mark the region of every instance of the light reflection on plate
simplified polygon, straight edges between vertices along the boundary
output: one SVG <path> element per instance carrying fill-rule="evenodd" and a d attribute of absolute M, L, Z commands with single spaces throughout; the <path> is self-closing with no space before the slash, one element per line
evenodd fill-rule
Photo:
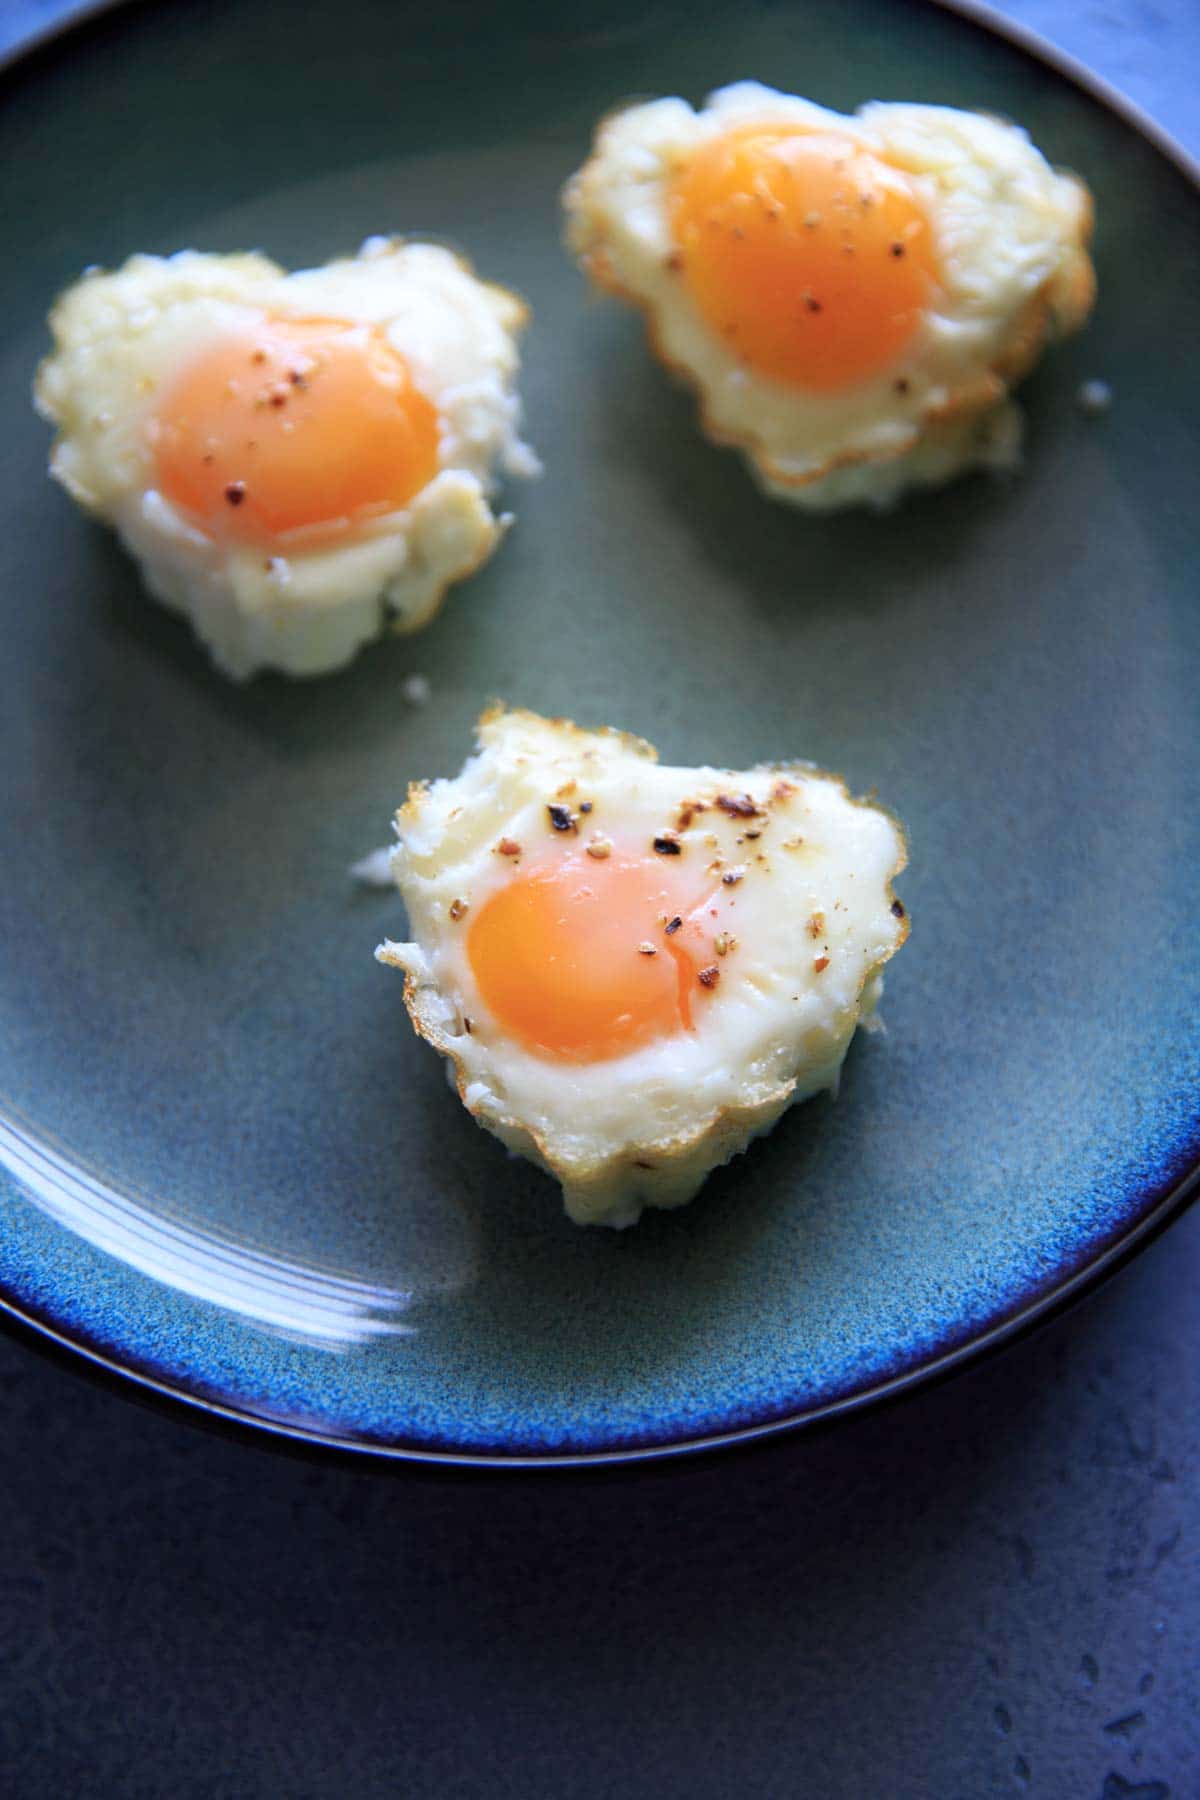
<path fill-rule="evenodd" d="M 152 1205 L 114 1187 L 8 1117 L 0 1116 L 0 1160 L 25 1196 L 46 1214 L 129 1266 L 192 1297 L 221 1306 L 291 1341 L 330 1351 L 345 1351 L 377 1338 L 410 1335 L 416 1328 L 404 1318 L 414 1298 L 412 1290 L 356 1280 L 315 1265 L 286 1260 L 229 1237 L 220 1237 L 163 1211 L 165 1195 Z"/>

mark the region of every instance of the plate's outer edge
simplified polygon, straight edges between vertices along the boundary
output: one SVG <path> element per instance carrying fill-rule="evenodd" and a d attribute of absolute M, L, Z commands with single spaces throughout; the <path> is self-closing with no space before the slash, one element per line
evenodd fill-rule
<path fill-rule="evenodd" d="M 1054 1287 L 1021 1304 L 991 1326 L 927 1361 L 824 1405 L 732 1430 L 645 1446 L 585 1452 L 504 1455 L 442 1450 L 341 1437 L 262 1416 L 165 1382 L 87 1344 L 0 1292 L 0 1324 L 21 1340 L 122 1393 L 255 1444 L 345 1462 L 357 1467 L 457 1470 L 608 1469 L 680 1459 L 830 1424 L 948 1377 L 1033 1331 L 1086 1297 L 1177 1219 L 1200 1194 L 1200 1154 L 1194 1163 L 1137 1221 Z M 1071 84 L 1137 132 L 1200 193 L 1200 161 L 1118 88 L 1027 26 L 1000 13 L 980 0 L 907 0 L 912 6 L 933 6 L 1009 44 Z M 0 56 L 0 77 L 9 78 L 24 62 L 52 49 L 97 19 L 147 0 L 90 0 L 67 17 L 38 30 Z"/>
<path fill-rule="evenodd" d="M 1195 156 L 1137 102 L 1074 56 L 1018 20 L 1010 18 L 982 0 L 909 0 L 910 4 L 934 6 L 1008 42 L 1046 66 L 1097 101 L 1139 133 L 1200 190 L 1200 157 Z M 109 0 L 109 4 L 123 4 L 128 0 Z"/>
<path fill-rule="evenodd" d="M 15 66 L 69 33 L 106 13 L 115 12 L 122 6 L 131 5 L 134 0 L 83 0 L 64 15 L 35 26 L 0 54 L 0 75 L 5 75 Z"/>
<path fill-rule="evenodd" d="M 1134 1226 L 1060 1284 L 982 1332 L 932 1359 L 875 1385 L 805 1412 L 731 1430 L 654 1445 L 590 1452 L 503 1455 L 433 1450 L 339 1437 L 260 1416 L 185 1390 L 130 1367 L 70 1336 L 0 1293 L 0 1328 L 127 1398 L 134 1398 L 246 1442 L 361 1468 L 365 1460 L 377 1469 L 469 1470 L 478 1473 L 550 1469 L 603 1471 L 694 1457 L 734 1447 L 758 1445 L 796 1431 L 823 1428 L 869 1408 L 895 1403 L 914 1390 L 940 1382 L 1036 1331 L 1089 1296 L 1179 1218 L 1200 1195 L 1200 1161 Z"/>

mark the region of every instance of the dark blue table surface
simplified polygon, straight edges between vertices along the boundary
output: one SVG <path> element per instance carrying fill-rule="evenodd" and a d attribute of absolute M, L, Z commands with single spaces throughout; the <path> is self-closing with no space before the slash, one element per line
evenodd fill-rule
<path fill-rule="evenodd" d="M 0 1793 L 14 1796 L 610 1796 L 799 1796 L 806 1800 L 976 1800 L 1012 1794 L 1063 1800 L 1193 1800 L 1200 1795 L 1200 1208 L 1105 1290 L 1030 1342 L 936 1390 L 831 1433 L 657 1474 L 471 1482 L 377 1477 L 280 1459 L 138 1409 L 0 1339 Z M 1004 10 L 1083 59 L 1200 151 L 1195 95 L 1200 33 L 1197 0 L 1010 0 Z M 0 0 L 0 51 L 76 8 L 57 0 Z"/>

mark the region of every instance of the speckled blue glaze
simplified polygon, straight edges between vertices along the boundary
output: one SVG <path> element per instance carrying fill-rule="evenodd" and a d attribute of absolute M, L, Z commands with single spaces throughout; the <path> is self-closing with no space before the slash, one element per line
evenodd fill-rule
<path fill-rule="evenodd" d="M 820 1413 L 918 1373 L 1055 1293 L 1136 1229 L 1200 1158 L 1200 975 L 1194 946 L 1200 613 L 1194 604 L 1196 379 L 1172 346 L 1196 339 L 1200 216 L 1190 182 L 1126 125 L 1051 71 L 950 15 L 883 3 L 797 10 L 596 7 L 558 28 L 444 8 L 421 22 L 423 83 L 398 117 L 390 86 L 395 10 L 358 0 L 320 109 L 310 84 L 332 53 L 322 21 L 262 3 L 117 14 L 43 55 L 0 95 L 0 214 L 7 222 L 0 388 L 12 429 L 0 482 L 0 592 L 5 610 L 0 915 L 0 1157 L 0 1289 L 20 1313 L 152 1382 L 250 1418 L 354 1446 L 510 1458 L 652 1450 Z M 696 1205 L 620 1236 L 571 1228 L 549 1183 L 469 1126 L 369 952 L 400 924 L 391 898 L 352 890 L 344 868 L 378 840 L 408 778 L 457 768 L 477 709 L 491 693 L 650 734 L 673 760 L 730 762 L 801 753 L 880 790 L 910 827 L 913 938 L 889 972 L 884 1035 L 854 1046 L 838 1102 L 806 1106 L 710 1183 Z M 420 639 L 381 647 L 326 684 L 229 687 L 210 673 L 181 628 L 144 601 L 120 552 L 43 481 L 46 438 L 25 404 L 48 296 L 84 265 L 144 248 L 262 246 L 287 261 L 314 261 L 384 229 L 437 230 L 534 303 L 525 393 L 546 479 L 514 497 L 521 522 L 501 555 Z M 973 481 L 886 518 L 803 519 L 762 502 L 735 460 L 698 440 L 689 403 L 649 366 L 635 320 L 589 301 L 557 246 L 556 189 L 584 153 L 593 115 L 628 90 L 704 90 L 755 73 L 848 107 L 873 94 L 982 106 L 1020 118 L 1052 157 L 1080 168 L 1097 192 L 1102 305 L 1088 336 L 1060 350 L 1031 383 L 1028 468 L 1017 483 Z M 151 120 L 177 67 L 195 71 L 150 159 L 131 118 Z M 1091 375 L 1113 383 L 1112 415 L 1085 419 L 1073 395 Z M 412 669 L 431 678 L 434 704 L 414 713 L 397 696 Z M 76 212 L 80 148 L 96 174 L 86 216 Z"/>

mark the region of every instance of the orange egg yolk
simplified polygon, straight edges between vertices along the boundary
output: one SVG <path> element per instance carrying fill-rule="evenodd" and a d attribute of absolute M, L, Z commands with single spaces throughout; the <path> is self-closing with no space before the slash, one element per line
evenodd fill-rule
<path fill-rule="evenodd" d="M 693 1028 L 694 999 L 706 991 L 699 979 L 713 941 L 694 915 L 703 899 L 695 881 L 664 857 L 614 853 L 599 861 L 578 850 L 558 861 L 520 871 L 482 905 L 468 932 L 467 955 L 479 992 L 499 1028 L 534 1053 L 558 1061 L 589 1063 L 620 1057 L 650 1042 Z"/>
<path fill-rule="evenodd" d="M 669 196 L 669 220 L 683 279 L 705 321 L 748 366 L 769 377 L 815 391 L 832 392 L 868 380 L 896 362 L 916 331 L 937 276 L 930 226 L 902 173 L 844 138 L 794 128 L 754 126 L 735 129 L 702 145 L 674 181 Z"/>
<path fill-rule="evenodd" d="M 163 394 L 149 429 L 158 487 L 187 518 L 219 536 L 280 549 L 337 539 L 369 520 L 401 508 L 434 477 L 438 463 L 438 415 L 432 403 L 414 386 L 408 365 L 378 327 L 321 318 L 293 319 L 266 316 L 242 334 L 221 337 L 185 367 Z"/>

